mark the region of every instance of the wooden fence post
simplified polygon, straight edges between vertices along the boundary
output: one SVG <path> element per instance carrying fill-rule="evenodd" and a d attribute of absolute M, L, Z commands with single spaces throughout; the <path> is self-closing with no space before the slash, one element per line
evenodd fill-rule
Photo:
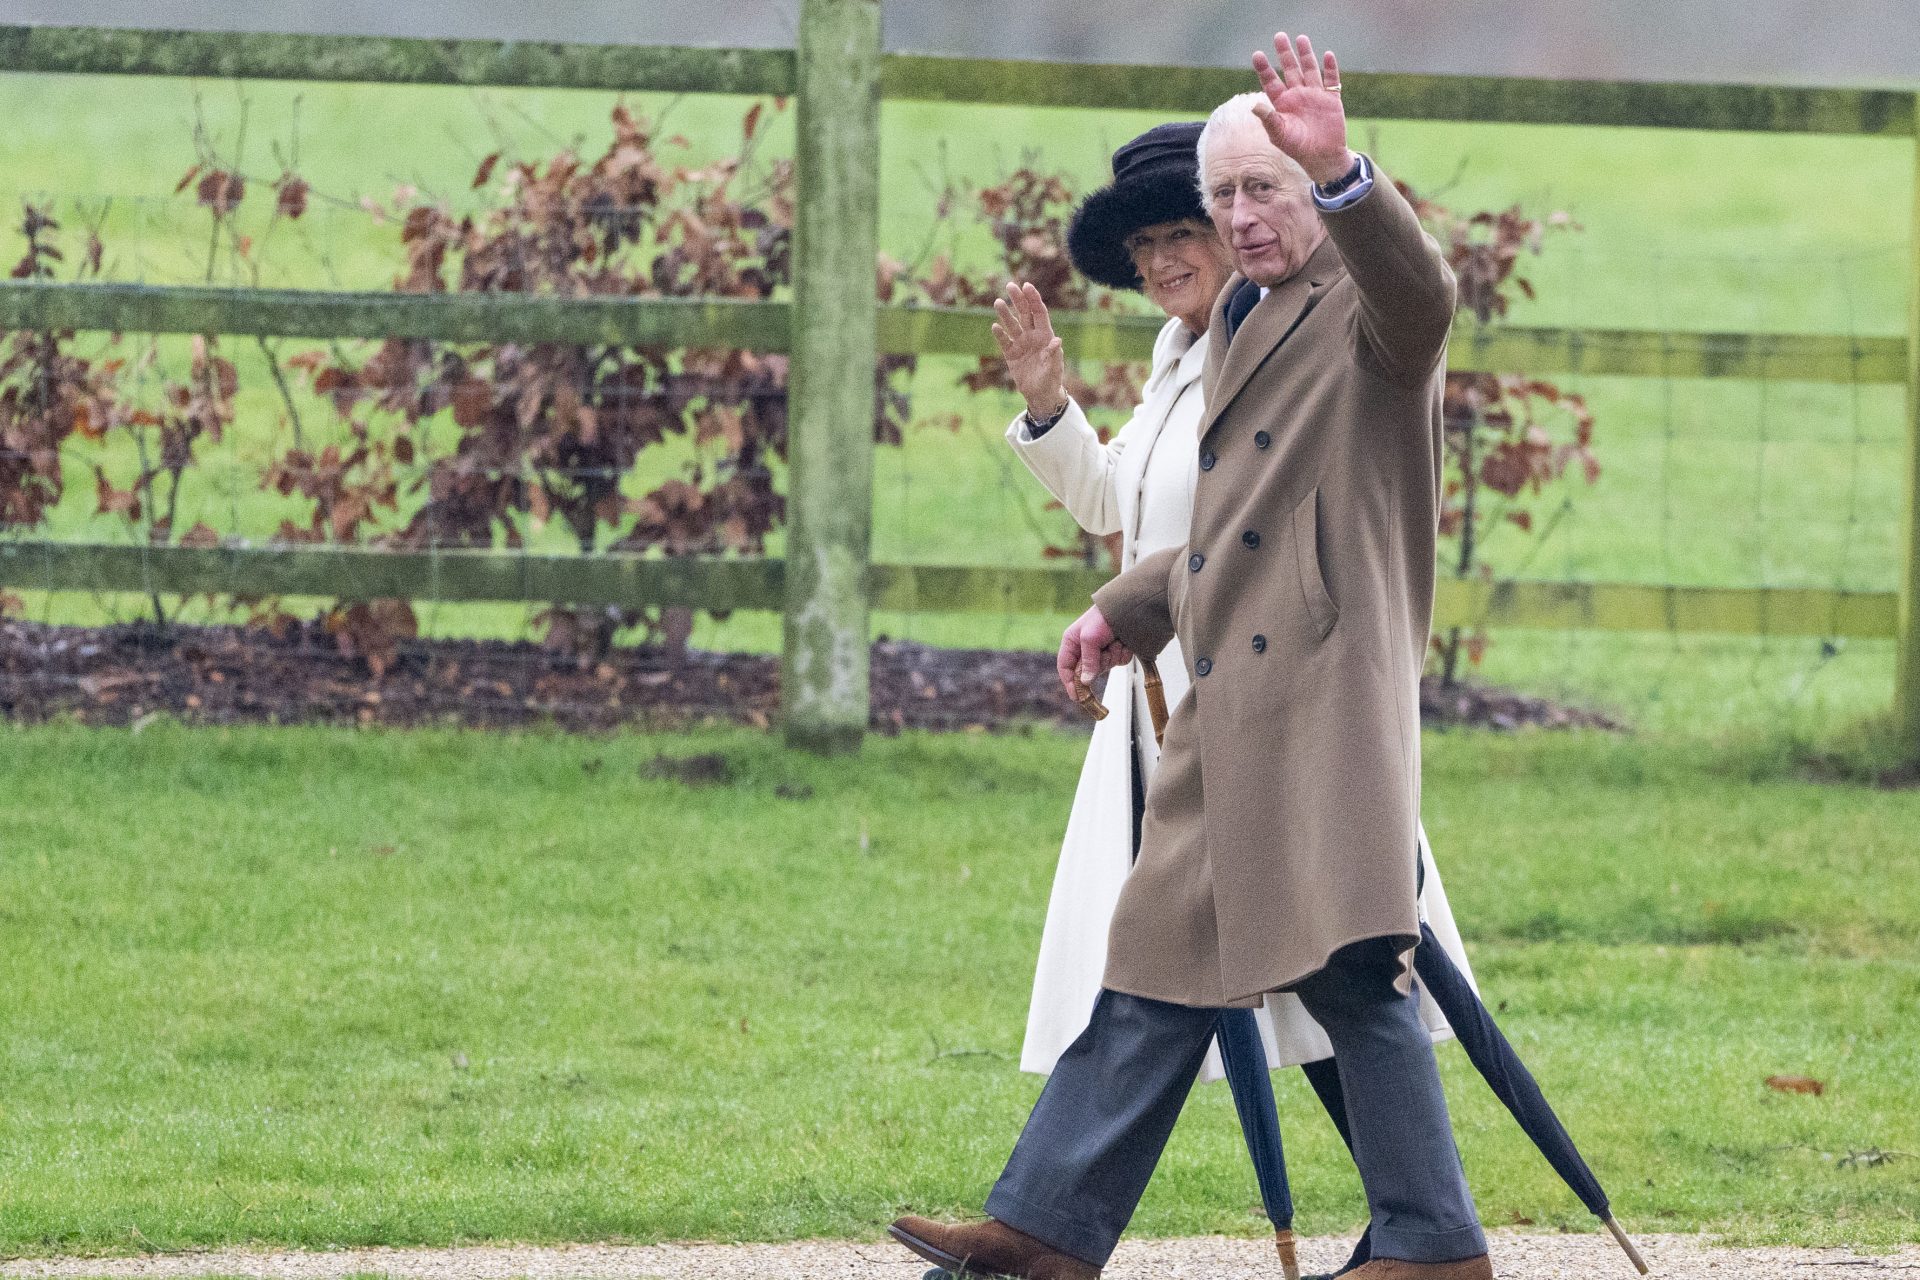
<path fill-rule="evenodd" d="M 1916 137 L 1910 238 L 1907 397 L 1907 445 L 1903 518 L 1900 528 L 1904 543 L 1897 599 L 1895 713 L 1905 754 L 1920 759 L 1920 95 L 1915 95 Z"/>
<path fill-rule="evenodd" d="M 794 250 L 795 303 L 792 316 L 782 718 L 787 745 L 826 754 L 858 750 L 869 711 L 868 573 L 871 535 L 876 308 L 880 38 L 881 0 L 802 0 L 797 53 L 797 215 Z"/>
<path fill-rule="evenodd" d="M 1916 146 L 1913 228 L 1909 247 L 1914 259 L 1910 269 L 1909 363 L 1907 389 L 1907 428 L 1903 517 L 1900 526 L 1903 548 L 1897 600 L 1896 639 L 1897 644 L 1895 710 L 1901 738 L 1908 756 L 1920 759 L 1920 145 Z"/>

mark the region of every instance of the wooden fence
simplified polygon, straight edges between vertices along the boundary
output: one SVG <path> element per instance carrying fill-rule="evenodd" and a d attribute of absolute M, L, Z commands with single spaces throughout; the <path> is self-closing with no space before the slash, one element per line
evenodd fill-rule
<path fill-rule="evenodd" d="M 559 556 L 495 552 L 386 553 L 354 548 L 196 548 L 0 541 L 0 584 L 32 588 L 669 604 L 784 612 L 783 727 L 790 743 L 824 751 L 857 748 L 868 716 L 867 642 L 869 610 L 1079 612 L 1100 576 L 1085 570 L 872 564 L 871 392 L 877 352 L 991 354 L 986 312 L 874 305 L 880 101 L 884 99 L 1134 109 L 1198 116 L 1249 85 L 1243 70 L 1075 65 L 1069 74 L 1037 74 L 1032 63 L 881 54 L 879 0 L 803 0 L 796 50 L 738 50 L 0 26 L 0 71 L 793 95 L 797 100 L 797 209 L 794 302 L 626 300 L 20 282 L 0 283 L 0 328 L 290 336 L 738 346 L 793 353 L 787 545 L 785 560 Z M 1453 335 L 1452 369 L 1906 384 L 1909 393 L 1902 564 L 1896 592 L 1442 580 L 1435 623 L 1897 638 L 1896 711 L 1907 739 L 1920 754 L 1920 253 L 1905 338 L 1461 325 Z M 1346 73 L 1369 118 L 1915 137 L 1920 98 L 1903 92 Z M 1055 316 L 1071 357 L 1146 359 L 1158 322 L 1091 313 Z M 1920 180 L 1916 184 L 1914 242 L 1920 246 Z"/>

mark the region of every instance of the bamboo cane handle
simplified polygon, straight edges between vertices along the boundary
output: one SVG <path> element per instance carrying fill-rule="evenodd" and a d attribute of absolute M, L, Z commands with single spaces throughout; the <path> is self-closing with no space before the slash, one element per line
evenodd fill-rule
<path fill-rule="evenodd" d="M 1142 669 L 1144 686 L 1157 746 L 1163 746 L 1164 734 L 1168 716 L 1162 680 L 1153 659 L 1143 657 L 1139 659 Z M 1291 1247 L 1291 1233 L 1287 1248 Z"/>
<path fill-rule="evenodd" d="M 1097 698 L 1090 687 L 1080 681 L 1076 675 L 1072 683 L 1071 692 L 1075 702 L 1097 722 L 1105 719 L 1109 711 Z"/>

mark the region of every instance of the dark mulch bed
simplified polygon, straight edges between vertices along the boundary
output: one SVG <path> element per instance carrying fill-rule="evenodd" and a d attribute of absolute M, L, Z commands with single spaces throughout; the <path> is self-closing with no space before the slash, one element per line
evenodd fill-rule
<path fill-rule="evenodd" d="M 581 732 L 626 726 L 673 727 L 710 719 L 767 727 L 777 715 L 779 663 L 774 657 L 692 651 L 679 658 L 662 649 L 617 647 L 603 657 L 583 659 L 526 642 L 436 639 L 406 642 L 393 666 L 377 677 L 315 626 L 295 627 L 278 637 L 263 628 L 131 625 L 86 628 L 0 622 L 0 716 L 29 723 L 61 716 L 97 724 L 131 724 L 158 712 L 196 723 L 450 725 L 480 728 L 550 725 Z M 1090 722 L 1059 690 L 1050 653 L 940 649 L 883 639 L 873 644 L 871 724 L 882 733 L 909 728 L 980 731 L 1043 722 L 1084 729 Z M 1421 692 L 1425 723 L 1495 727 L 1620 727 L 1597 714 L 1485 685 L 1442 690 L 1429 684 Z"/>
<path fill-rule="evenodd" d="M 1815 753 L 1802 760 L 1799 772 L 1807 780 L 1824 784 L 1862 785 L 1893 791 L 1920 790 L 1920 760 L 1910 760 L 1902 763 L 1887 765 L 1831 753 Z"/>

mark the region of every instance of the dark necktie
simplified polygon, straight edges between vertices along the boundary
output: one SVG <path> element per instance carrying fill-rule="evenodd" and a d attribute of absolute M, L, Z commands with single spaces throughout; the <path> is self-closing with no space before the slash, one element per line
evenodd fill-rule
<path fill-rule="evenodd" d="M 1230 299 L 1226 310 L 1227 336 L 1230 344 L 1240 325 L 1261 299 L 1260 287 L 1250 279 L 1244 282 Z"/>

